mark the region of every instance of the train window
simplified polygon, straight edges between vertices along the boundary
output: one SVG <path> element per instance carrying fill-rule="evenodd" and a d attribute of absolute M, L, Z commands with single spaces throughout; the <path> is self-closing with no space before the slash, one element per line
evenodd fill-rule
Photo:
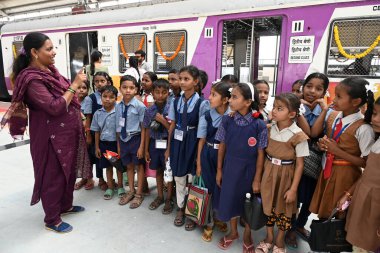
<path fill-rule="evenodd" d="M 380 44 L 378 44 L 378 39 L 380 35 L 380 18 L 373 18 L 369 19 L 339 20 L 334 21 L 331 26 L 329 48 L 327 58 L 326 73 L 331 76 L 350 76 L 354 75 L 371 77 L 372 76 L 380 76 Z"/>
<path fill-rule="evenodd" d="M 12 44 L 12 48 L 13 58 L 16 59 L 19 54 L 21 49 L 23 45 L 23 41 L 14 41 Z"/>
<path fill-rule="evenodd" d="M 147 54 L 147 46 L 146 41 L 147 37 L 145 33 L 141 33 L 137 34 L 120 34 L 118 38 L 119 50 L 119 72 L 123 74 L 126 70 L 128 66 L 127 58 L 130 56 L 134 56 L 134 52 L 138 50 L 142 50 L 146 52 Z"/>
<path fill-rule="evenodd" d="M 166 73 L 172 69 L 179 69 L 186 65 L 186 53 L 187 49 L 186 44 L 187 37 L 185 31 L 171 31 L 169 32 L 159 32 L 155 33 L 154 54 L 154 70 L 159 73 Z"/>

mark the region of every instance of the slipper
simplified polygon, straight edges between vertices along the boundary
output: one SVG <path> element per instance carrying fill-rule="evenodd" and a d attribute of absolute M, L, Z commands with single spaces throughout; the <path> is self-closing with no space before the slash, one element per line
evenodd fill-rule
<path fill-rule="evenodd" d="M 131 202 L 130 206 L 128 207 L 131 209 L 135 209 L 139 207 L 140 207 L 140 206 L 142 203 L 144 199 L 144 197 L 143 196 L 139 194 L 135 194 L 134 198 Z"/>
<path fill-rule="evenodd" d="M 202 240 L 204 240 L 206 242 L 210 242 L 212 241 L 213 229 L 208 227 L 205 227 L 203 231 L 202 238 L 201 236 Z"/>
<path fill-rule="evenodd" d="M 134 197 L 135 196 L 135 192 L 128 192 L 128 193 L 121 198 L 120 197 L 119 204 L 120 205 L 125 205 L 129 203 Z"/>
<path fill-rule="evenodd" d="M 261 241 L 257 247 L 256 248 L 255 252 L 258 253 L 262 252 L 263 253 L 268 253 L 271 249 L 274 246 L 270 243 L 265 243 L 265 241 Z"/>
<path fill-rule="evenodd" d="M 233 241 L 237 240 L 239 238 L 238 234 L 237 237 L 232 239 L 227 239 L 227 237 L 225 236 L 221 238 L 218 244 L 218 247 L 223 250 L 226 250 L 232 245 Z"/>
<path fill-rule="evenodd" d="M 303 240 L 308 241 L 310 237 L 310 231 L 309 231 L 305 229 L 306 232 L 304 233 L 297 228 L 296 230 L 295 228 L 295 232 L 296 232 L 298 236 L 300 236 Z"/>
<path fill-rule="evenodd" d="M 119 198 L 121 198 L 125 196 L 126 194 L 124 187 L 120 187 L 119 189 L 118 187 L 117 193 Z"/>
<path fill-rule="evenodd" d="M 61 215 L 72 214 L 80 213 L 81 212 L 85 211 L 85 208 L 81 206 L 74 206 L 71 208 L 72 209 L 61 213 Z"/>
<path fill-rule="evenodd" d="M 176 216 L 174 220 L 174 225 L 178 227 L 180 227 L 184 225 L 185 221 L 184 211 L 183 210 L 179 210 L 181 211 L 178 211 Z"/>
<path fill-rule="evenodd" d="M 72 231 L 73 229 L 73 227 L 67 223 L 63 222 L 60 222 L 62 223 L 57 226 L 53 225 L 45 225 L 45 229 L 56 232 L 57 233 L 67 233 Z"/>
<path fill-rule="evenodd" d="M 165 203 L 164 208 L 162 210 L 162 214 L 167 215 L 173 212 L 173 208 L 174 204 L 171 200 L 166 200 Z"/>
<path fill-rule="evenodd" d="M 157 197 L 156 197 L 154 201 L 149 205 L 149 209 L 152 210 L 156 210 L 159 206 L 163 204 L 164 202 L 163 198 Z"/>
<path fill-rule="evenodd" d="M 83 179 L 83 177 L 79 182 L 75 183 L 74 188 L 74 190 L 78 190 L 82 188 L 82 187 L 86 185 L 87 181 L 87 179 Z"/>
<path fill-rule="evenodd" d="M 187 219 L 187 221 L 185 225 L 185 230 L 188 231 L 193 231 L 196 227 L 196 223 L 193 221 L 189 219 Z"/>
<path fill-rule="evenodd" d="M 285 236 L 285 243 L 288 248 L 294 250 L 298 248 L 298 245 L 296 235 L 294 230 L 291 230 L 287 232 Z"/>
<path fill-rule="evenodd" d="M 284 248 L 280 248 L 275 245 L 274 245 L 272 253 L 286 253 L 286 249 Z"/>
<path fill-rule="evenodd" d="M 114 192 L 114 190 L 109 188 L 105 191 L 105 192 L 103 196 L 104 199 L 107 200 L 111 200 L 113 196 Z"/>
<path fill-rule="evenodd" d="M 87 182 L 84 187 L 86 191 L 87 190 L 92 190 L 94 188 L 95 184 L 93 179 L 89 179 L 88 181 L 87 179 Z"/>
<path fill-rule="evenodd" d="M 243 253 L 255 253 L 254 245 L 253 243 L 249 245 L 246 245 L 244 242 L 243 244 Z"/>

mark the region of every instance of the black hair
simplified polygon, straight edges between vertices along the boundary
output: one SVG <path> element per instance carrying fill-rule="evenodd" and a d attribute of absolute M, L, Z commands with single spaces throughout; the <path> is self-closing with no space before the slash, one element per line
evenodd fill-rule
<path fill-rule="evenodd" d="M 134 84 L 138 91 L 140 90 L 140 85 L 137 81 L 136 78 L 130 75 L 125 75 L 121 77 L 120 82 L 120 87 L 122 83 L 126 81 L 130 81 Z"/>
<path fill-rule="evenodd" d="M 208 75 L 205 71 L 201 70 L 199 70 L 199 84 L 201 84 L 202 83 L 203 85 L 204 86 L 199 88 L 202 90 L 206 87 L 208 80 Z"/>
<path fill-rule="evenodd" d="M 167 73 L 170 74 L 177 74 L 180 72 L 176 69 L 172 69 Z"/>
<path fill-rule="evenodd" d="M 95 62 L 99 61 L 102 57 L 103 54 L 100 51 L 96 50 L 92 52 L 90 58 L 90 73 L 88 73 L 92 76 L 96 75 L 95 74 Z"/>
<path fill-rule="evenodd" d="M 45 41 L 50 39 L 49 37 L 42 33 L 36 32 L 31 32 L 33 33 L 28 33 L 25 37 L 23 41 L 23 52 L 21 52 L 13 62 L 11 79 L 13 83 L 14 82 L 19 73 L 24 69 L 28 67 L 31 62 L 32 58 L 31 49 L 34 49 L 33 48 L 37 50 L 41 48 L 44 45 Z"/>
<path fill-rule="evenodd" d="M 170 88 L 168 80 L 161 78 L 158 79 L 153 82 L 153 90 L 157 88 L 162 88 L 167 90 L 171 89 Z"/>
<path fill-rule="evenodd" d="M 295 94 L 287 92 L 289 93 L 284 93 L 275 96 L 275 100 L 279 100 L 286 104 L 287 107 L 290 112 L 296 112 L 296 115 L 299 115 L 299 111 L 301 103 L 300 99 L 295 95 Z"/>
<path fill-rule="evenodd" d="M 225 98 L 229 98 L 231 97 L 231 93 L 230 88 L 231 90 L 232 86 L 230 83 L 221 81 L 222 82 L 218 82 L 212 85 L 212 89 L 216 92 L 221 95 L 222 99 Z"/>
<path fill-rule="evenodd" d="M 95 77 L 98 76 L 103 76 L 107 81 L 108 82 L 110 83 L 110 86 L 113 86 L 113 81 L 109 74 L 107 72 L 99 71 L 100 72 L 96 72 L 93 77 L 92 83 L 92 87 L 95 92 Z"/>
<path fill-rule="evenodd" d="M 255 86 L 262 83 L 267 85 L 268 89 L 270 89 L 270 87 L 267 81 L 265 80 L 254 80 L 252 84 Z"/>
<path fill-rule="evenodd" d="M 223 76 L 221 80 L 222 81 L 232 83 L 237 83 L 235 84 L 239 83 L 239 79 L 234 75 L 230 74 L 226 74 L 228 75 Z"/>
<path fill-rule="evenodd" d="M 239 83 L 234 87 L 237 88 L 239 90 L 245 100 L 247 100 L 251 99 L 252 101 L 251 105 L 251 109 L 254 110 L 259 111 L 259 97 L 257 89 L 254 85 L 253 87 L 254 91 L 254 100 L 252 100 L 252 96 L 251 90 L 248 84 L 244 83 Z M 263 119 L 263 118 L 262 114 L 260 118 Z"/>
<path fill-rule="evenodd" d="M 130 56 L 129 59 L 129 66 L 135 69 L 137 72 L 139 76 L 139 78 L 138 82 L 140 82 L 141 78 L 140 72 L 138 68 L 138 61 L 137 57 L 133 56 Z"/>
<path fill-rule="evenodd" d="M 360 98 L 361 102 L 359 106 L 362 106 L 367 103 L 367 109 L 364 116 L 364 121 L 369 124 L 370 124 L 373 111 L 374 103 L 374 95 L 372 91 L 371 90 L 367 90 L 366 86 L 369 86 L 369 82 L 366 80 L 362 78 L 358 77 L 350 77 L 341 81 L 340 84 L 341 84 L 348 88 L 347 92 L 351 99 L 355 99 Z"/>
<path fill-rule="evenodd" d="M 116 98 L 118 95 L 118 89 L 117 91 L 116 87 L 109 85 L 105 87 L 104 87 L 101 92 L 102 95 L 104 92 L 110 92 L 114 94 Z"/>
<path fill-rule="evenodd" d="M 146 57 L 146 53 L 142 50 L 137 50 L 136 52 L 135 50 L 135 55 L 138 54 L 140 54 L 143 58 L 144 56 L 144 60 Z"/>
<path fill-rule="evenodd" d="M 144 73 L 144 74 L 148 75 L 151 81 L 154 82 L 158 79 L 157 75 L 153 72 L 149 71 Z"/>
<path fill-rule="evenodd" d="M 189 65 L 182 67 L 179 72 L 179 73 L 186 72 L 190 74 L 190 77 L 191 75 L 193 79 L 199 80 L 200 72 L 199 74 L 199 69 L 193 65 Z"/>
<path fill-rule="evenodd" d="M 323 81 L 323 85 L 324 93 L 327 91 L 329 84 L 329 80 L 327 76 L 321 73 L 317 72 L 308 75 L 303 84 L 303 87 L 307 85 L 310 81 L 310 80 L 315 78 L 319 79 Z"/>
<path fill-rule="evenodd" d="M 304 79 L 299 79 L 295 81 L 294 81 L 292 85 L 292 89 L 296 84 L 300 84 L 302 87 L 304 85 L 305 81 Z"/>

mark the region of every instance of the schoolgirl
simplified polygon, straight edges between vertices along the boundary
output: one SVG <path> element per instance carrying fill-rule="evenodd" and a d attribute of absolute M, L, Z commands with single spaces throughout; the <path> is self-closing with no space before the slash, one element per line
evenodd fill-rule
<path fill-rule="evenodd" d="M 202 176 L 209 193 L 213 196 L 218 195 L 215 191 L 216 187 L 216 171 L 219 142 L 215 140 L 215 135 L 220 124 L 223 116 L 229 113 L 228 101 L 231 96 L 230 90 L 231 85 L 225 82 L 218 82 L 212 86 L 209 98 L 211 109 L 204 114 L 199 120 L 197 137 L 199 138 L 197 157 L 197 167 L 196 172 L 197 176 Z M 211 210 L 211 219 L 205 228 L 201 238 L 208 243 L 212 240 L 213 227 L 215 225 L 223 232 L 227 232 L 227 224 L 216 219 Z"/>
<path fill-rule="evenodd" d="M 304 157 L 309 155 L 307 136 L 296 124 L 295 119 L 299 114 L 300 101 L 298 97 L 292 93 L 284 93 L 275 97 L 272 115 L 275 123 L 271 125 L 268 131 L 269 141 L 266 150 L 266 158 L 262 177 L 260 190 L 262 198 L 263 208 L 264 213 L 268 218 L 266 226 L 267 230 L 267 234 L 265 240 L 260 242 L 255 251 L 266 253 L 273 247 L 273 252 L 277 253 L 286 252 L 284 239 L 286 230 L 287 231 L 291 228 L 291 216 L 296 213 L 297 207 L 297 191 L 299 182 L 302 174 L 304 162 Z M 274 238 L 274 224 L 279 228 L 276 238 Z M 261 169 L 256 172 L 261 176 Z"/>
<path fill-rule="evenodd" d="M 179 208 L 177 215 L 174 221 L 174 225 L 181 226 L 184 224 L 184 210 L 187 182 L 191 182 L 192 176 L 195 172 L 195 163 L 197 144 L 197 130 L 199 119 L 209 107 L 208 101 L 205 101 L 200 98 L 199 94 L 195 92 L 195 88 L 198 83 L 199 75 L 199 70 L 194 66 L 190 65 L 182 68 L 179 72 L 180 85 L 183 92 L 181 96 L 174 99 L 171 104 L 168 117 L 171 121 L 169 132 L 168 148 L 165 154 L 166 159 L 170 157 L 170 163 L 176 183 L 176 190 L 177 204 Z M 190 231 L 195 229 L 195 223 L 189 219 L 185 227 L 186 230 Z"/>
<path fill-rule="evenodd" d="M 267 143 L 267 129 L 263 120 L 259 119 L 260 115 L 258 111 L 259 99 L 256 88 L 252 84 L 238 83 L 232 90 L 229 102 L 230 109 L 236 113 L 231 117 L 229 115 L 223 116 L 222 121 L 215 136 L 215 140 L 220 142 L 218 152 L 216 183 L 220 190 L 220 199 L 215 201 L 215 207 L 217 210 L 217 217 L 222 221 L 230 221 L 230 231 L 227 235 L 220 239 L 218 246 L 222 249 L 228 249 L 234 241 L 239 238 L 237 227 L 237 218 L 243 214 L 243 209 L 246 193 L 252 192 L 252 187 L 254 192 L 259 192 L 259 184 L 260 180 L 257 176 L 256 167 L 262 167 L 264 160 L 264 149 Z M 243 243 L 243 252 L 254 252 L 254 247 L 249 225 L 245 224 Z"/>
<path fill-rule="evenodd" d="M 265 122 L 270 123 L 271 119 L 271 114 L 266 107 L 266 102 L 267 104 L 270 88 L 268 82 L 264 80 L 255 80 L 253 83 L 253 85 L 257 88 L 259 95 L 260 104 L 259 105 L 259 112 L 263 115 L 264 119 Z"/>
<path fill-rule="evenodd" d="M 157 75 L 153 72 L 145 72 L 142 77 L 141 84 L 142 85 L 141 96 L 142 101 L 146 107 L 149 107 L 153 105 L 154 104 L 153 91 L 153 84 L 157 79 Z"/>
<path fill-rule="evenodd" d="M 373 92 L 365 90 L 368 83 L 365 79 L 355 77 L 351 77 L 343 80 L 335 87 L 334 109 L 337 111 L 331 113 L 325 121 L 327 109 L 325 105 L 322 112 L 312 127 L 312 133 L 319 133 L 322 131 L 324 122 L 326 125 L 326 135 L 322 138 L 320 138 L 318 143 L 321 150 L 326 152 L 323 170 L 320 174 L 310 207 L 310 211 L 317 214 L 320 219 L 325 219 L 329 217 L 343 193 L 350 190 L 362 174 L 361 168 L 365 166 L 367 157 L 374 142 L 374 132 L 369 124 L 371 119 L 373 108 L 373 103 L 369 103 L 364 117 L 361 113 L 359 108 L 369 101 L 373 100 Z"/>

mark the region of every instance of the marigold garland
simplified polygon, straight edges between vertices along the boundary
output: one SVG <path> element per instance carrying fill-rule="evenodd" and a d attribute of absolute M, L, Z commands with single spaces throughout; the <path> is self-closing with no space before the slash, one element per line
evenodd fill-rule
<path fill-rule="evenodd" d="M 369 48 L 363 52 L 359 54 L 353 54 L 355 55 L 349 54 L 344 50 L 339 37 L 339 33 L 338 26 L 334 26 L 334 36 L 336 44 L 338 48 L 340 54 L 349 59 L 359 59 L 364 57 L 368 55 L 380 42 L 380 35 L 378 35 L 378 36 Z"/>
<path fill-rule="evenodd" d="M 15 46 L 13 43 L 12 48 L 14 59 L 18 58 L 17 57 L 16 44 Z"/>
<path fill-rule="evenodd" d="M 163 53 L 159 40 L 158 36 L 156 36 L 156 45 L 158 50 L 160 54 L 165 60 L 170 61 L 174 60 L 177 56 L 182 47 L 183 43 L 185 38 L 183 34 L 177 47 L 177 48 L 172 56 L 168 57 Z"/>
<path fill-rule="evenodd" d="M 120 50 L 122 51 L 123 55 L 125 58 L 126 59 L 130 58 L 129 57 L 129 56 L 125 49 L 123 40 L 121 36 L 119 36 L 119 40 Z M 142 36 L 140 41 L 139 46 L 137 50 L 142 50 L 145 40 L 145 38 L 146 37 Z"/>

